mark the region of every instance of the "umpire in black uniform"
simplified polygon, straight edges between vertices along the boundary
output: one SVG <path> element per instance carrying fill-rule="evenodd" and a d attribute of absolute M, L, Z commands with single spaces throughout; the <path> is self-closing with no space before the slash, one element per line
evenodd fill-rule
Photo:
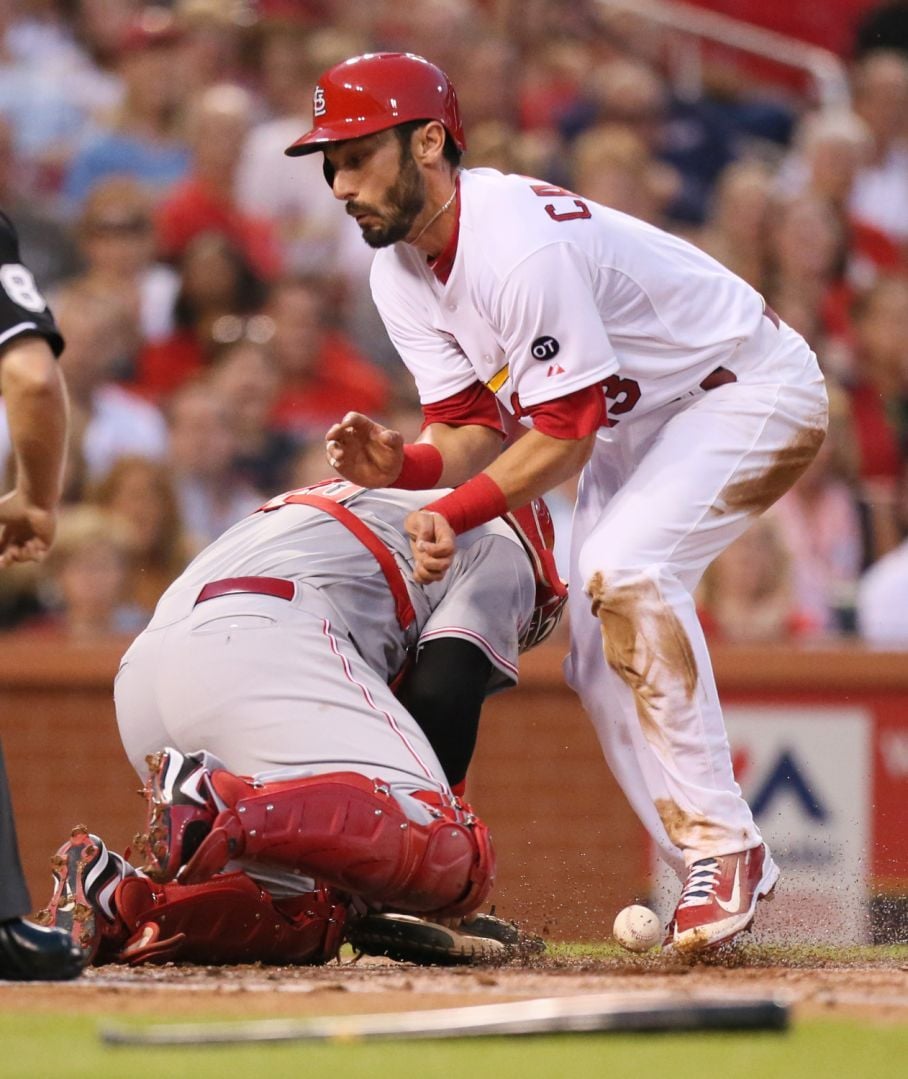
<path fill-rule="evenodd" d="M 12 450 L 16 463 L 15 489 L 0 497 L 0 570 L 14 562 L 42 560 L 53 539 L 62 480 L 68 413 L 63 380 L 55 359 L 63 350 L 63 340 L 29 270 L 20 263 L 17 237 L 11 221 L 0 212 L 0 391 L 5 399 Z M 60 980 L 78 976 L 83 964 L 82 953 L 67 933 L 55 928 L 41 928 L 23 917 L 32 907 L 20 863 L 6 773 L 0 746 L 0 980 Z"/>

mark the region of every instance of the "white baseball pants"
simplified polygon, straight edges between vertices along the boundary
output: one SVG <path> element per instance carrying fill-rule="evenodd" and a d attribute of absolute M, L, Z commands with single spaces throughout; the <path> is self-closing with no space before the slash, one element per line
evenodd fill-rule
<path fill-rule="evenodd" d="M 733 774 L 726 732 L 707 647 L 691 595 L 707 565 L 798 477 L 818 450 L 828 421 L 824 381 L 813 353 L 793 330 L 765 321 L 758 335 L 725 361 L 738 380 L 681 399 L 638 419 L 623 418 L 601 438 L 582 476 L 572 528 L 570 620 L 573 645 L 565 666 L 568 683 L 577 691 L 596 728 L 607 762 L 629 801 L 665 857 L 679 873 L 700 857 L 733 853 L 759 845 L 761 837 Z"/>

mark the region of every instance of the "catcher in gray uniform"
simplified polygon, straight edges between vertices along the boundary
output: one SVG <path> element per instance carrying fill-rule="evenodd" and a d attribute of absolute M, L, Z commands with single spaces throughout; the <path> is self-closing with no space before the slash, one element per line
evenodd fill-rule
<path fill-rule="evenodd" d="M 482 701 L 489 692 L 516 682 L 518 653 L 547 636 L 559 618 L 566 594 L 553 564 L 551 521 L 541 500 L 461 536 L 454 566 L 440 583 L 416 585 L 404 518 L 425 501 L 425 492 L 365 490 L 344 481 L 331 480 L 279 496 L 233 526 L 198 556 L 162 597 L 151 621 L 124 655 L 114 686 L 117 720 L 126 754 L 145 782 L 149 819 L 137 847 L 146 859 L 139 871 L 80 826 L 53 859 L 56 887 L 44 920 L 69 927 L 96 961 L 319 962 L 335 956 L 343 940 L 399 958 L 456 962 L 505 954 L 519 938 L 511 925 L 477 912 L 493 886 L 495 858 L 487 828 L 457 793 L 469 760 Z"/>

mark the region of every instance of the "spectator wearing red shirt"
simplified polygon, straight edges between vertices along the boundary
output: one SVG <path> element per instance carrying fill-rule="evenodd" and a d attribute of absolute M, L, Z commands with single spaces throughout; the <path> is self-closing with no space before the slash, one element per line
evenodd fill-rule
<path fill-rule="evenodd" d="M 194 101 L 189 114 L 188 128 L 192 157 L 191 171 L 187 178 L 174 187 L 159 207 L 157 223 L 160 252 L 170 261 L 179 260 L 191 239 L 205 232 L 221 232 L 240 250 L 254 271 L 265 280 L 275 279 L 282 267 L 279 245 L 271 222 L 243 212 L 235 202 L 235 181 L 241 148 L 249 131 L 252 115 L 252 98 L 246 91 L 237 85 L 223 83 L 206 88 Z"/>
<path fill-rule="evenodd" d="M 316 277 L 283 279 L 273 290 L 267 310 L 274 324 L 270 347 L 279 371 L 281 383 L 272 414 L 275 425 L 301 443 L 321 438 L 337 416 L 353 410 L 372 415 L 386 413 L 392 401 L 392 385 L 388 376 L 359 352 L 350 339 L 329 324 L 328 313 L 331 302 L 330 283 Z"/>
<path fill-rule="evenodd" d="M 146 345 L 138 355 L 133 388 L 152 400 L 163 404 L 183 384 L 209 366 L 216 351 L 225 344 L 237 340 L 246 333 L 255 334 L 257 325 L 263 335 L 267 332 L 260 318 L 256 324 L 255 317 L 266 297 L 263 282 L 254 274 L 240 251 L 221 233 L 206 232 L 189 241 L 180 265 L 182 280 L 174 311 L 175 331 L 164 340 Z"/>
<path fill-rule="evenodd" d="M 842 222 L 848 245 L 847 277 L 852 286 L 859 290 L 869 286 L 879 273 L 897 268 L 903 263 L 897 242 L 870 219 L 856 212 L 855 195 L 873 155 L 874 137 L 869 126 L 857 113 L 814 115 L 812 132 L 807 141 L 810 190 L 829 200 Z"/>

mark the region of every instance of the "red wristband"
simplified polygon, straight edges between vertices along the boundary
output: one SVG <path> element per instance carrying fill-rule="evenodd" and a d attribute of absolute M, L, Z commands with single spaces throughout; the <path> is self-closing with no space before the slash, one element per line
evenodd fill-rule
<path fill-rule="evenodd" d="M 456 534 L 460 534 L 489 521 L 506 512 L 508 508 L 505 496 L 498 484 L 485 472 L 481 472 L 455 490 L 423 508 L 427 511 L 438 513 L 446 518 Z"/>
<path fill-rule="evenodd" d="M 391 487 L 410 490 L 426 490 L 436 487 L 443 471 L 444 461 L 441 452 L 431 443 L 413 443 L 404 445 L 403 450 L 404 458 L 401 470 Z"/>

